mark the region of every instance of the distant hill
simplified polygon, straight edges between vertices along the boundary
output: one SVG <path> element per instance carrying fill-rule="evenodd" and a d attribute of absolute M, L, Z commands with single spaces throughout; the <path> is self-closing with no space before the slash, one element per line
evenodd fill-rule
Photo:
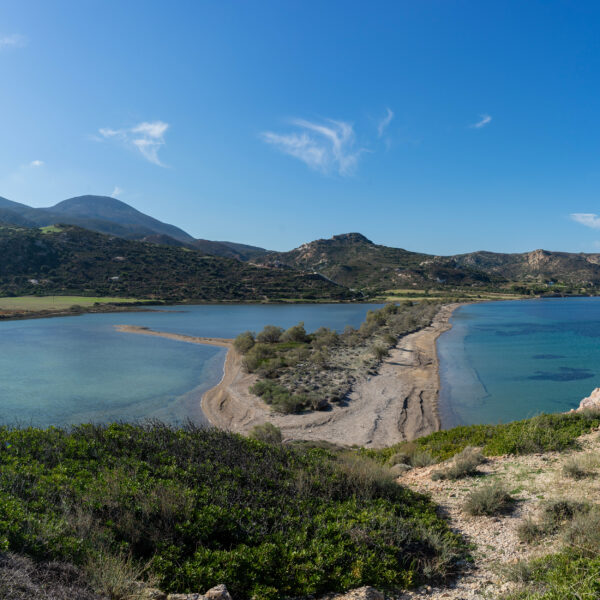
<path fill-rule="evenodd" d="M 0 197 L 0 221 L 18 226 L 39 227 L 60 223 L 74 225 L 94 231 L 124 238 L 180 247 L 184 245 L 211 254 L 244 260 L 255 257 L 266 252 L 264 249 L 230 242 L 213 242 L 206 240 L 196 240 L 186 232 L 176 226 L 164 223 L 141 212 L 120 200 L 105 196 L 86 195 L 67 199 L 49 208 L 35 208 Z"/>
<path fill-rule="evenodd" d="M 351 288 L 373 290 L 386 290 L 412 286 L 500 286 L 508 284 L 561 283 L 578 286 L 600 286 L 600 254 L 581 254 L 536 250 L 531 252 L 515 254 L 504 254 L 483 251 L 451 256 L 438 256 L 412 252 L 403 249 L 377 245 L 359 233 L 348 233 L 310 242 L 288 252 L 271 252 L 253 259 L 253 263 L 275 267 L 284 265 L 301 271 L 319 273 L 336 282 Z"/>
<path fill-rule="evenodd" d="M 353 296 L 345 287 L 334 284 L 320 276 L 303 274 L 291 269 L 274 269 L 254 266 L 234 259 L 207 255 L 188 249 L 129 240 L 97 233 L 69 225 L 41 229 L 23 228 L 11 226 L 0 227 L 0 296 L 31 294 L 65 294 L 149 298 L 175 301 L 182 300 L 223 301 L 305 299 L 325 299 L 330 300 L 349 299 Z"/>

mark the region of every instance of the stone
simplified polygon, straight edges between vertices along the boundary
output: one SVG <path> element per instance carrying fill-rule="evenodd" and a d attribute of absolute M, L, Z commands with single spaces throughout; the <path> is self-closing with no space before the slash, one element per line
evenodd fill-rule
<path fill-rule="evenodd" d="M 140 598 L 144 600 L 167 600 L 167 594 L 156 588 L 144 588 L 140 594 Z"/>
<path fill-rule="evenodd" d="M 570 412 L 581 412 L 587 410 L 600 410 L 600 388 L 595 388 L 589 396 L 581 400 L 580 404 L 578 408 Z"/>
<path fill-rule="evenodd" d="M 208 600 L 232 600 L 232 599 L 225 585 L 222 584 L 212 588 L 206 592 L 205 591 L 204 597 Z"/>

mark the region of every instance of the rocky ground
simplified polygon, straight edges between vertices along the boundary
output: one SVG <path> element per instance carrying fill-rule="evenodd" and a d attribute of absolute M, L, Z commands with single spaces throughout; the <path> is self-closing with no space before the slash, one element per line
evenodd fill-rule
<path fill-rule="evenodd" d="M 445 586 L 423 588 L 401 594 L 386 596 L 390 600 L 406 600 L 425 597 L 437 600 L 490 600 L 514 589 L 517 584 L 508 582 L 502 570 L 518 561 L 548 554 L 556 550 L 559 542 L 556 536 L 550 536 L 531 545 L 519 540 L 517 528 L 528 517 L 536 517 L 545 503 L 550 500 L 563 499 L 585 502 L 600 502 L 600 430 L 580 438 L 581 449 L 572 452 L 538 454 L 519 457 L 512 456 L 492 457 L 479 467 L 480 475 L 454 481 L 432 481 L 431 473 L 440 469 L 440 465 L 413 469 L 398 478 L 398 482 L 415 490 L 430 495 L 450 521 L 452 528 L 463 536 L 471 546 L 472 564 L 465 564 L 463 572 L 452 582 Z M 493 481 L 501 482 L 516 500 L 513 512 L 499 516 L 468 516 L 462 508 L 470 491 Z M 575 480 L 563 472 L 563 465 L 573 457 L 582 458 L 592 471 L 590 476 Z"/>

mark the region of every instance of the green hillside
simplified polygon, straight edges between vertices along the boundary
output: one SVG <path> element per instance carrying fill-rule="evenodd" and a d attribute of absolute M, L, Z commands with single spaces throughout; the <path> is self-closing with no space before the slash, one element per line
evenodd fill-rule
<path fill-rule="evenodd" d="M 600 254 L 579 254 L 539 250 L 517 254 L 507 254 L 488 252 L 479 252 L 450 256 L 435 256 L 375 244 L 359 233 L 350 233 L 310 242 L 288 252 L 271 252 L 253 259 L 255 263 L 277 267 L 285 266 L 308 272 L 318 272 L 336 282 L 352 288 L 375 292 L 411 287 L 450 289 L 459 287 L 509 289 L 542 291 L 563 290 L 578 292 L 582 288 L 594 289 L 600 285 Z"/>
<path fill-rule="evenodd" d="M 293 299 L 314 300 L 332 300 L 349 299 L 352 295 L 348 290 L 319 276 L 302 274 L 289 269 L 274 269 L 257 267 L 232 259 L 206 255 L 194 250 L 135 241 L 99 234 L 72 226 L 49 227 L 42 229 L 6 227 L 0 227 L 0 295 L 80 295 L 149 298 L 173 301 L 186 300 L 215 301 L 260 301 Z"/>

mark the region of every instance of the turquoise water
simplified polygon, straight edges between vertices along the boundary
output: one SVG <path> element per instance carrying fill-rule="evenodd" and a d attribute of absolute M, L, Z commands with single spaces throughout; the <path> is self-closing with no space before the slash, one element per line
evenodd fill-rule
<path fill-rule="evenodd" d="M 441 378 L 440 411 L 444 427 L 464 424 L 505 422 L 529 417 L 542 412 L 558 412 L 577 407 L 580 400 L 600 384 L 600 298 L 567 298 L 498 302 L 469 305 L 456 310 L 451 319 L 453 328 L 438 339 Z"/>
<path fill-rule="evenodd" d="M 288 327 L 303 320 L 308 331 L 324 326 L 342 330 L 347 325 L 359 326 L 368 311 L 381 305 L 244 305 L 240 306 L 219 306 L 161 307 L 160 312 L 90 314 L 74 317 L 0 322 L 0 424 L 42 426 L 71 424 L 85 422 L 134 421 L 149 418 L 158 418 L 167 422 L 180 423 L 188 419 L 198 423 L 206 422 L 200 408 L 200 399 L 204 391 L 217 384 L 222 375 L 226 349 L 179 342 L 162 338 L 116 332 L 113 326 L 121 324 L 146 326 L 156 330 L 199 336 L 233 337 L 245 330 L 260 330 L 266 323 Z"/>

